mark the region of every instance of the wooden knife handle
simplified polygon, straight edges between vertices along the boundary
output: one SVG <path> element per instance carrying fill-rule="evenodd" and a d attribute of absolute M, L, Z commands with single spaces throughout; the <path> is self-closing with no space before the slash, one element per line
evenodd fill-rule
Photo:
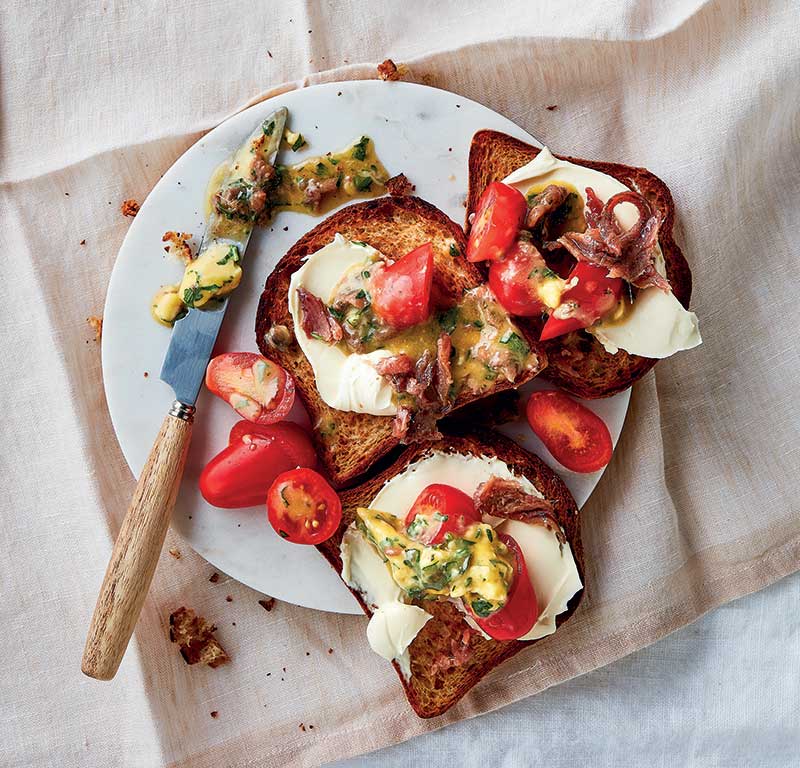
<path fill-rule="evenodd" d="M 99 680 L 110 680 L 116 674 L 139 616 L 159 558 L 176 499 L 191 437 L 194 408 L 176 402 L 163 423 L 143 469 L 114 546 L 90 625 L 81 665 L 82 673 Z"/>

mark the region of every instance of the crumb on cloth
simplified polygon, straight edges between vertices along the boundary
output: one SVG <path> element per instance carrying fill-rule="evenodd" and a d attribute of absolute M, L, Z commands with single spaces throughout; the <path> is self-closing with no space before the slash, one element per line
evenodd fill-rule
<path fill-rule="evenodd" d="M 169 555 L 171 555 L 174 559 L 179 560 L 180 560 L 182 556 L 180 550 L 176 547 L 171 547 L 168 551 Z"/>
<path fill-rule="evenodd" d="M 209 578 L 209 582 L 213 583 L 217 583 L 219 580 L 220 576 L 218 572 L 214 572 Z"/>
<path fill-rule="evenodd" d="M 270 612 L 273 608 L 275 604 L 276 599 L 272 597 L 266 597 L 263 599 L 258 600 L 259 605 L 261 605 L 266 611 Z"/>
<path fill-rule="evenodd" d="M 544 107 L 549 111 L 554 111 L 558 109 L 558 105 L 557 105 L 553 104 L 555 105 L 551 105 Z"/>
<path fill-rule="evenodd" d="M 134 218 L 137 215 L 140 209 L 140 204 L 136 200 L 131 198 L 123 201 L 120 207 L 121 212 L 123 216 Z"/>
<path fill-rule="evenodd" d="M 394 61 L 387 58 L 377 66 L 377 71 L 380 79 L 386 81 L 398 81 L 408 74 L 408 68 L 405 64 L 396 65 Z"/>
<path fill-rule="evenodd" d="M 214 636 L 215 626 L 196 614 L 193 610 L 182 607 L 172 613 L 169 618 L 170 628 L 169 633 L 170 641 L 179 645 L 180 651 L 186 663 L 190 665 L 202 663 L 215 668 L 227 662 L 231 659 Z"/>
<path fill-rule="evenodd" d="M 87 319 L 87 323 L 90 325 L 94 332 L 95 336 L 95 342 L 100 342 L 102 336 L 102 332 L 103 320 L 102 316 L 89 316 Z"/>

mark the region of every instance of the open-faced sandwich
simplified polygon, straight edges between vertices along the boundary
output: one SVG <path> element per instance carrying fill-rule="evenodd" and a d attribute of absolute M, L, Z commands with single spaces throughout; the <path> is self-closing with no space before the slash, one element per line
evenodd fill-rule
<path fill-rule="evenodd" d="M 495 666 L 532 643 L 551 634 L 572 615 L 582 596 L 582 552 L 576 504 L 563 483 L 544 463 L 503 436 L 490 431 L 474 431 L 470 434 L 445 434 L 438 442 L 410 445 L 388 468 L 361 484 L 341 493 L 343 521 L 336 534 L 318 547 L 354 593 L 370 619 L 366 634 L 373 650 L 394 664 L 413 709 L 422 717 L 437 716 L 450 707 Z"/>
<path fill-rule="evenodd" d="M 646 373 L 660 359 L 701 344 L 696 315 L 688 311 L 692 278 L 687 262 L 672 237 L 674 207 L 669 190 L 661 180 L 645 169 L 553 155 L 547 148 L 541 150 L 499 132 L 486 130 L 474 134 L 470 151 L 466 227 L 470 236 L 467 258 L 487 264 L 489 284 L 499 302 L 515 316 L 522 327 L 544 343 L 549 362 L 545 377 L 583 398 L 607 397 L 627 388 Z"/>
<path fill-rule="evenodd" d="M 437 208 L 416 197 L 397 196 L 351 205 L 326 219 L 298 241 L 268 277 L 257 314 L 256 335 L 261 352 L 290 373 L 312 423 L 320 458 L 335 486 L 345 486 L 398 444 L 437 437 L 436 420 L 467 403 L 525 383 L 546 365 L 530 330 L 522 330 L 493 296 L 479 269 L 464 258 L 466 241 L 462 230 Z"/>

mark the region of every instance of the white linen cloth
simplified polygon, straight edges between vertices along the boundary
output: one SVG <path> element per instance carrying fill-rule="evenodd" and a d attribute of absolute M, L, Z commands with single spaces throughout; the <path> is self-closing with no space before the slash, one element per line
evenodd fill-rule
<path fill-rule="evenodd" d="M 9 0 L 0 6 L 0 250 L 4 257 L 2 401 L 0 615 L 5 650 L 0 719 L 0 764 L 25 766 L 310 765 L 358 754 L 491 710 L 613 661 L 660 638 L 716 606 L 775 581 L 800 567 L 797 307 L 799 147 L 797 84 L 800 42 L 797 4 L 644 0 L 486 4 L 477 0 L 364 4 L 354 2 L 96 3 Z M 134 484 L 113 435 L 104 401 L 98 351 L 84 318 L 100 313 L 110 271 L 128 223 L 118 212 L 123 198 L 143 199 L 161 174 L 202 132 L 260 96 L 314 82 L 375 76 L 374 65 L 388 55 L 411 66 L 411 78 L 480 100 L 546 140 L 557 152 L 647 166 L 671 185 L 678 212 L 676 235 L 694 270 L 693 308 L 701 318 L 705 345 L 662 364 L 636 387 L 618 452 L 584 513 L 588 591 L 583 608 L 556 636 L 499 668 L 444 718 L 420 722 L 409 711 L 390 668 L 368 654 L 362 618 L 328 616 L 282 604 L 267 615 L 252 591 L 232 582 L 208 583 L 212 569 L 172 536 L 184 557 L 176 561 L 165 552 L 131 647 L 114 683 L 102 684 L 80 676 L 79 663 L 87 626 L 112 543 Z M 233 663 L 217 670 L 187 667 L 166 639 L 168 613 L 184 603 L 215 621 Z"/>

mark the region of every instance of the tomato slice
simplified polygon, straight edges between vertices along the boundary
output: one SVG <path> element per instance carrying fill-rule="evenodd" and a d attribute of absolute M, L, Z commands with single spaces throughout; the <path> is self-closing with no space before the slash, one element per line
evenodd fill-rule
<path fill-rule="evenodd" d="M 497 640 L 511 640 L 520 638 L 529 632 L 537 620 L 539 613 L 537 598 L 529 576 L 524 555 L 518 543 L 510 536 L 501 532 L 497 532 L 498 537 L 514 555 L 515 561 L 514 578 L 508 593 L 508 600 L 502 609 L 484 619 L 472 614 L 479 627 L 491 637 Z"/>
<path fill-rule="evenodd" d="M 408 536 L 430 547 L 443 541 L 447 532 L 457 536 L 463 533 L 471 525 L 480 521 L 481 517 L 476 511 L 472 498 L 457 488 L 444 484 L 430 484 L 420 493 L 406 516 L 405 523 Z"/>
<path fill-rule="evenodd" d="M 548 390 L 533 392 L 528 400 L 526 412 L 528 421 L 532 429 L 557 461 L 570 470 L 581 473 L 594 472 L 606 466 L 611 459 L 613 450 L 611 436 L 604 421 L 592 411 L 561 392 Z"/>
<path fill-rule="evenodd" d="M 562 294 L 560 306 L 555 309 L 545 324 L 540 339 L 545 341 L 575 330 L 588 327 L 612 310 L 617 304 L 621 295 L 624 281 L 620 278 L 609 278 L 604 268 L 585 262 L 578 262 L 570 273 L 567 282 L 577 279 L 577 283 Z M 569 314 L 565 317 L 559 317 L 560 312 L 568 308 Z"/>
<path fill-rule="evenodd" d="M 342 509 L 340 499 L 334 490 L 321 475 L 311 469 L 303 468 L 282 473 L 272 483 L 267 498 L 267 507 L 268 519 L 274 530 L 282 537 L 293 543 L 302 544 L 318 544 L 329 538 L 338 528 L 342 518 Z"/>
<path fill-rule="evenodd" d="M 426 243 L 415 249 L 391 265 L 377 272 L 370 281 L 369 286 L 373 310 L 381 320 L 396 329 L 404 329 L 424 322 L 429 317 L 430 312 L 434 265 L 432 243 Z"/>
<path fill-rule="evenodd" d="M 549 269 L 543 257 L 532 243 L 523 239 L 518 239 L 510 248 L 504 258 L 491 263 L 489 270 L 489 286 L 499 302 L 509 313 L 520 316 L 540 316 L 546 307 L 540 296 L 539 290 L 547 280 L 557 279 L 557 275 Z"/>
<path fill-rule="evenodd" d="M 293 406 L 295 396 L 293 379 L 277 364 L 258 354 L 246 352 L 234 352 L 220 355 L 211 359 L 206 372 L 206 386 L 211 392 L 227 402 L 246 420 L 259 424 L 271 424 L 282 420 Z"/>
<path fill-rule="evenodd" d="M 516 238 L 527 211 L 527 203 L 524 195 L 515 188 L 500 182 L 493 182 L 483 191 L 471 226 L 467 249 L 467 259 L 472 262 L 487 261 L 494 261 L 501 258 Z"/>
<path fill-rule="evenodd" d="M 213 506 L 230 509 L 254 506 L 264 503 L 271 484 L 280 473 L 299 466 L 315 466 L 316 457 L 309 435 L 296 424 L 289 422 L 272 425 L 258 425 L 245 421 L 239 421 L 231 430 L 228 446 L 208 462 L 200 475 L 199 484 L 201 494 Z"/>

